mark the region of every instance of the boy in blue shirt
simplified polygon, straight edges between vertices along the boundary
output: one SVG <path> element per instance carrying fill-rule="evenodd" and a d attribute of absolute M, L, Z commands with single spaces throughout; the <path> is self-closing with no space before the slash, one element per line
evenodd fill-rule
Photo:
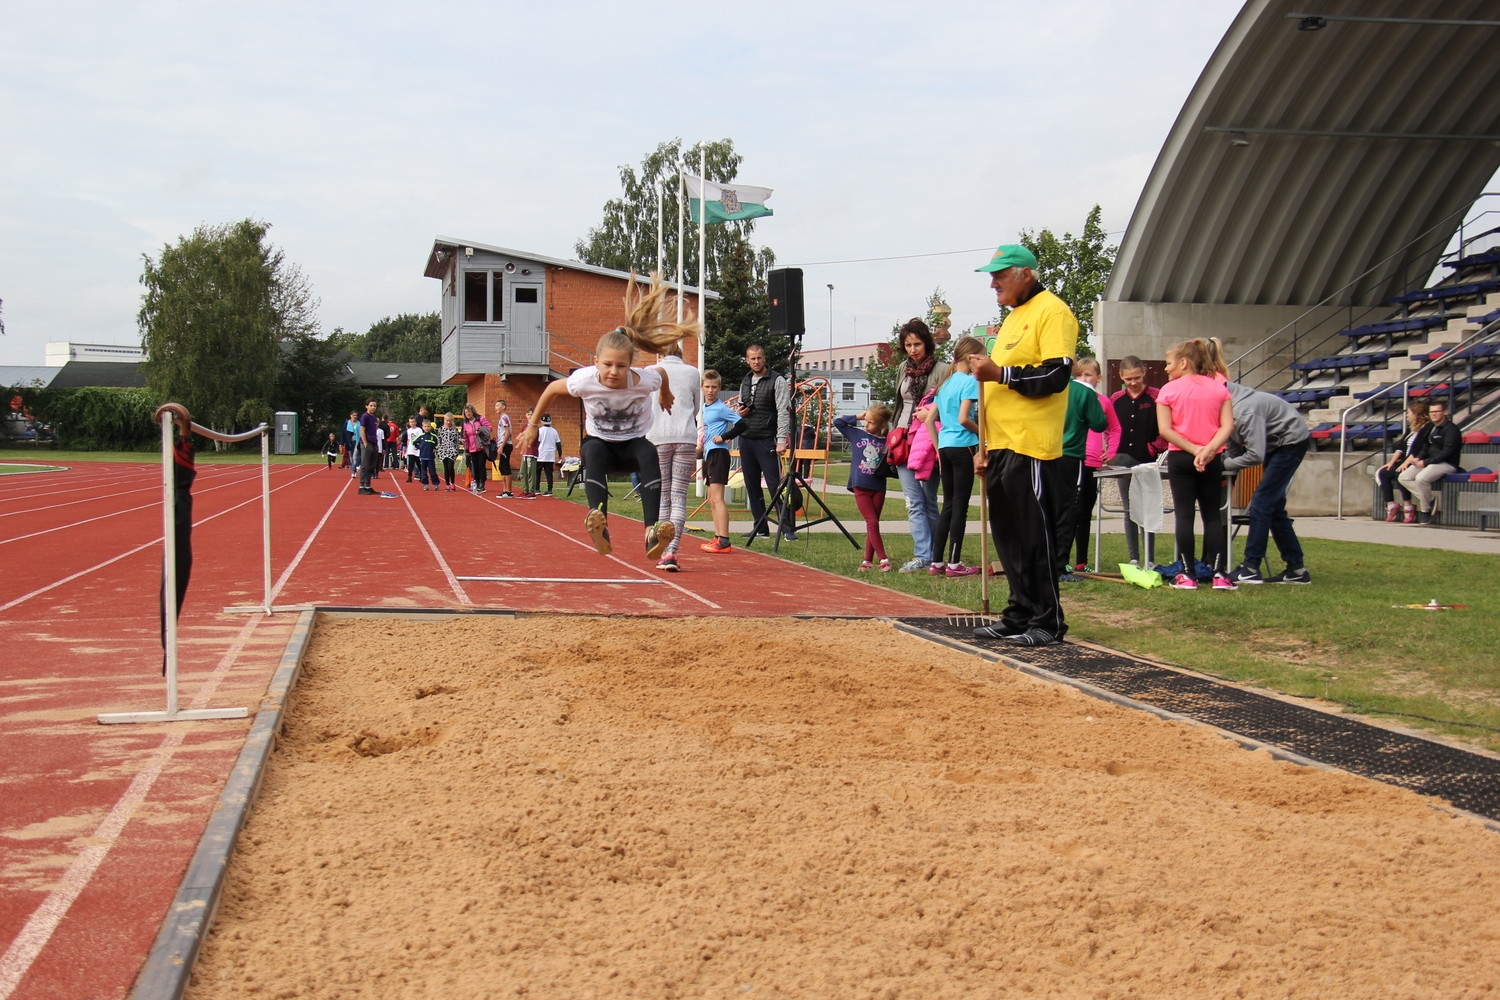
<path fill-rule="evenodd" d="M 702 441 L 703 473 L 711 506 L 715 533 L 714 541 L 702 543 L 700 549 L 711 554 L 723 554 L 732 551 L 729 539 L 729 520 L 725 497 L 730 469 L 730 455 L 726 442 L 741 434 L 745 427 L 745 422 L 738 412 L 717 399 L 722 387 L 722 377 L 716 370 L 708 369 L 702 374 L 702 388 L 704 401 Z"/>

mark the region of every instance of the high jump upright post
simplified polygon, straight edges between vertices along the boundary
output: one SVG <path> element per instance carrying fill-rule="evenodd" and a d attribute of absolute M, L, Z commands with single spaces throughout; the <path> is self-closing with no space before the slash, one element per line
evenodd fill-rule
<path fill-rule="evenodd" d="M 211 720 L 248 717 L 248 709 L 244 707 L 219 709 L 179 709 L 177 686 L 178 650 L 176 544 L 176 490 L 173 445 L 177 417 L 170 406 L 159 410 L 162 435 L 163 499 L 163 558 L 164 646 L 166 693 L 166 710 L 161 712 L 100 713 L 96 720 L 102 724 Z M 270 614 L 271 595 L 269 507 L 269 426 L 263 422 L 255 429 L 236 435 L 225 434 L 190 421 L 187 429 L 214 440 L 230 443 L 242 442 L 257 436 L 261 438 L 262 468 L 265 611 Z"/>

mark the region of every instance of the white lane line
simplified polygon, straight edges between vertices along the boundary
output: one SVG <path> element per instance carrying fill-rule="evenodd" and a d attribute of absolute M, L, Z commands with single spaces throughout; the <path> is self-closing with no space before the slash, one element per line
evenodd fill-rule
<path fill-rule="evenodd" d="M 160 500 L 153 500 L 152 502 L 69 523 L 55 527 L 44 529 L 27 534 L 0 539 L 0 545 L 37 537 L 98 521 L 146 509 L 160 507 Z M 200 489 L 195 485 L 193 492 L 194 498 L 222 489 L 243 485 L 243 480 Z M 9 514 L 0 514 L 0 517 L 13 516 Z M 37 508 L 38 511 L 50 508 Z M 28 511 L 12 513 L 31 513 Z"/>
<path fill-rule="evenodd" d="M 273 603 L 300 563 L 346 493 L 349 484 L 344 484 L 340 488 L 333 501 L 325 513 L 284 571 L 274 584 L 271 597 Z"/>
<path fill-rule="evenodd" d="M 465 605 L 472 605 L 473 603 L 439 550 L 422 520 L 417 514 L 405 492 L 398 487 L 396 491 L 405 505 L 459 601 Z M 392 486 L 398 485 L 393 481 Z"/>
<path fill-rule="evenodd" d="M 162 544 L 162 536 L 158 536 L 123 553 L 40 588 L 0 606 L 0 612 L 4 612 L 27 601 L 140 552 L 154 545 Z M 255 495 L 248 499 L 217 513 L 200 519 L 195 522 L 196 527 L 253 503 L 260 503 L 261 495 L 258 490 Z M 303 477 L 273 488 L 272 493 L 296 484 Z"/>
<path fill-rule="evenodd" d="M 0 958 L 0 1000 L 8 1000 L 46 945 L 72 905 L 88 885 L 128 823 L 143 803 L 178 747 L 184 742 L 187 731 L 178 725 L 168 733 L 88 840 L 85 847 L 69 866 L 58 887 L 48 894 Z M 257 616 L 248 620 L 191 703 L 192 709 L 204 708 L 246 644 L 252 631 L 265 617 Z"/>
<path fill-rule="evenodd" d="M 458 576 L 459 580 L 467 581 L 513 583 L 555 583 L 621 585 L 656 585 L 665 584 L 665 580 L 654 578 L 595 578 L 496 576 Z"/>
<path fill-rule="evenodd" d="M 606 557 L 633 573 L 647 577 L 673 589 L 713 609 L 722 610 L 722 606 L 684 587 L 664 578 L 654 577 L 635 566 L 614 555 Z M 498 500 L 491 500 L 495 506 L 538 527 L 558 535 L 579 546 L 593 550 L 592 542 L 584 542 L 575 537 L 534 519 L 521 514 L 512 508 L 499 504 Z"/>
<path fill-rule="evenodd" d="M 161 481 L 160 465 L 149 467 L 150 477 L 138 474 L 91 478 L 86 484 L 52 491 L 40 491 L 30 490 L 14 491 L 15 495 L 0 495 L 0 503 L 32 501 L 61 497 L 69 494 L 85 492 L 90 495 L 83 500 L 71 500 L 42 507 L 32 507 L 0 515 L 6 517 L 80 503 L 88 502 L 103 496 L 119 496 L 151 489 L 153 483 L 158 489 Z M 148 485 L 115 493 L 106 492 L 118 484 L 128 485 L 144 480 Z M 204 482 L 211 478 L 222 479 L 225 474 L 199 471 L 198 482 Z M 237 467 L 216 467 L 233 471 Z M 258 465 L 255 470 L 258 476 Z"/>

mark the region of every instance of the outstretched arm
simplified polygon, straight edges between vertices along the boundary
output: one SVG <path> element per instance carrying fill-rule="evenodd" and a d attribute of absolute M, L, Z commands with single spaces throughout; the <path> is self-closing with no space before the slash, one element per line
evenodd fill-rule
<path fill-rule="evenodd" d="M 518 436 L 514 444 L 523 454 L 536 439 L 541 422 L 549 407 L 558 397 L 569 395 L 566 380 L 557 380 L 550 383 L 540 396 L 533 409 L 532 418 Z"/>

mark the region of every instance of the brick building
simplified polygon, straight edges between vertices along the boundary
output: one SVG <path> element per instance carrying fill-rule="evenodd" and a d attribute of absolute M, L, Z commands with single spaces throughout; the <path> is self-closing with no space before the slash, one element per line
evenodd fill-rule
<path fill-rule="evenodd" d="M 619 325 L 624 316 L 623 301 L 629 273 L 465 240 L 437 237 L 426 263 L 425 276 L 441 280 L 442 349 L 440 375 L 443 384 L 467 386 L 468 403 L 493 420 L 498 400 L 504 399 L 516 427 L 550 382 L 592 363 L 599 338 Z M 576 400 L 567 400 L 550 411 L 568 454 L 576 454 L 582 431 L 582 410 Z M 698 337 L 688 337 L 683 344 L 684 360 L 701 367 Z M 685 311 L 690 314 L 699 308 L 699 290 L 689 287 L 683 289 Z"/>

